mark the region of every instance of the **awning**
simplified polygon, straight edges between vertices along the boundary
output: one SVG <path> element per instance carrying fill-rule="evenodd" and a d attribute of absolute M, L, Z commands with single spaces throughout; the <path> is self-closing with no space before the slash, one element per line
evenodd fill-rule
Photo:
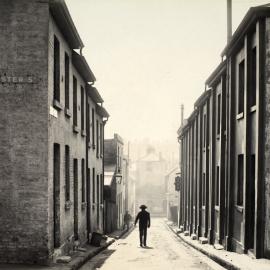
<path fill-rule="evenodd" d="M 94 87 L 88 84 L 86 86 L 87 92 L 88 94 L 95 103 L 103 103 L 104 101 L 101 96 L 97 89 Z"/>
<path fill-rule="evenodd" d="M 96 111 L 98 115 L 103 116 L 101 117 L 109 118 L 110 115 L 109 114 L 105 108 L 101 106 L 97 105 L 96 107 Z"/>
<path fill-rule="evenodd" d="M 72 53 L 72 62 L 75 67 L 79 73 L 85 81 L 86 82 L 95 82 L 96 80 L 96 79 L 87 62 L 85 58 L 81 55 L 74 51 Z"/>
<path fill-rule="evenodd" d="M 69 46 L 73 49 L 79 49 L 84 47 L 84 45 L 74 24 L 68 9 L 65 3 L 65 1 L 61 0 L 51 0 L 49 1 L 50 9 L 51 13 L 55 21 L 61 32 L 64 36 L 68 42 Z"/>

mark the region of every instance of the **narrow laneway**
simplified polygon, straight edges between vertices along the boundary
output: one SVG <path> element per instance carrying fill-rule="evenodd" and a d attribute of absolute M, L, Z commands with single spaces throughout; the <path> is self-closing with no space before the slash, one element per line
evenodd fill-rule
<path fill-rule="evenodd" d="M 93 270 L 97 269 L 106 270 L 113 269 L 118 270 L 126 269 L 124 270 L 143 269 L 179 270 L 181 269 L 185 270 L 192 269 L 211 269 L 218 270 L 225 269 L 220 266 L 205 256 L 185 244 L 170 231 L 165 225 L 163 219 L 157 218 L 152 220 L 152 225 L 149 231 L 148 248 L 143 248 L 139 247 L 138 228 L 137 228 L 125 238 L 117 241 L 106 250 L 91 260 L 80 269 L 83 270 Z"/>

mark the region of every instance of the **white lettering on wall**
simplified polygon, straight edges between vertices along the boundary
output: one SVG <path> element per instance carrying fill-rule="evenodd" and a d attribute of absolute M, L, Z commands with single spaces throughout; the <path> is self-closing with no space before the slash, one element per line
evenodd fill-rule
<path fill-rule="evenodd" d="M 15 83 L 13 84 L 22 83 L 34 83 L 34 80 L 32 76 L 1 76 L 0 74 L 0 83 Z"/>

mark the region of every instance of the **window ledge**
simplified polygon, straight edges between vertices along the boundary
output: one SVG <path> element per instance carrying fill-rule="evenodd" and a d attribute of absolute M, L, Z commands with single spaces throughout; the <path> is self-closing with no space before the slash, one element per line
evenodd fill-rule
<path fill-rule="evenodd" d="M 61 105 L 61 104 L 58 100 L 54 99 L 53 102 L 53 106 L 56 110 L 60 111 L 63 110 L 63 105 Z"/>
<path fill-rule="evenodd" d="M 65 115 L 68 119 L 69 118 L 71 117 L 71 113 L 69 109 L 67 108 L 65 108 L 64 112 L 65 110 Z"/>
<path fill-rule="evenodd" d="M 85 209 L 87 204 L 86 202 L 82 202 L 81 205 L 81 209 Z"/>
<path fill-rule="evenodd" d="M 215 210 L 218 211 L 220 210 L 220 206 L 216 205 L 215 206 Z"/>
<path fill-rule="evenodd" d="M 65 204 L 65 210 L 70 210 L 72 203 L 71 201 L 66 201 Z"/>
<path fill-rule="evenodd" d="M 75 133 L 79 133 L 79 130 L 78 126 L 74 125 L 73 126 L 73 132 Z"/>
<path fill-rule="evenodd" d="M 217 134 L 216 137 L 217 140 L 221 139 L 220 138 L 220 134 Z"/>
<path fill-rule="evenodd" d="M 202 210 L 205 210 L 206 209 L 205 205 L 202 205 Z"/>
<path fill-rule="evenodd" d="M 84 137 L 86 136 L 86 131 L 85 130 L 81 130 L 81 136 Z"/>
<path fill-rule="evenodd" d="M 236 116 L 237 121 L 238 120 L 239 120 L 243 118 L 244 118 L 244 113 L 242 112 L 240 113 Z"/>
<path fill-rule="evenodd" d="M 235 209 L 236 208 L 238 212 L 243 213 L 243 206 L 237 205 L 235 205 Z"/>
<path fill-rule="evenodd" d="M 252 112 L 256 112 L 256 105 L 255 105 L 251 107 L 250 108 L 249 112 L 252 113 Z"/>

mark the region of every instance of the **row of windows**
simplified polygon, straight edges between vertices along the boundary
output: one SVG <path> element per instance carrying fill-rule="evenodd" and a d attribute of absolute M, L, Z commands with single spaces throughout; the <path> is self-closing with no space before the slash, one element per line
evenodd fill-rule
<path fill-rule="evenodd" d="M 93 107 L 91 111 L 92 116 L 90 119 L 90 106 L 87 102 L 87 112 L 88 117 L 86 117 L 88 133 L 88 141 L 89 145 L 92 140 L 92 145 L 97 147 L 97 156 L 103 153 L 103 146 L 102 142 L 103 136 L 103 124 L 96 120 L 95 119 L 95 110 Z M 59 41 L 55 35 L 54 40 L 54 99 L 60 103 L 60 45 Z M 70 110 L 70 62 L 69 55 L 65 52 L 65 108 Z M 73 75 L 73 124 L 76 128 L 78 125 L 78 83 L 77 78 Z M 85 105 L 86 101 L 85 94 L 85 90 L 83 86 L 80 86 L 81 100 L 80 104 L 81 118 L 81 130 L 85 132 Z M 89 122 L 91 118 L 91 123 Z"/>
<path fill-rule="evenodd" d="M 92 176 L 90 176 L 90 169 L 88 168 L 87 180 L 90 185 L 90 177 L 92 181 L 91 189 L 92 191 L 92 203 L 103 203 L 103 174 L 96 174 L 94 167 L 92 170 Z M 71 193 L 70 195 L 71 188 L 70 179 L 71 181 L 70 172 L 71 165 L 70 152 L 70 147 L 67 145 L 65 145 L 65 199 L 67 202 L 71 200 Z M 81 198 L 82 203 L 86 203 L 86 194 L 87 190 L 86 185 L 86 166 L 85 159 L 81 159 L 81 178 L 80 176 L 81 184 Z M 73 172 L 74 188 L 75 192 L 78 187 L 78 159 L 73 159 Z M 60 154 L 60 145 L 56 143 L 54 147 L 58 148 Z M 54 163 L 60 163 L 60 160 L 54 158 Z M 60 166 L 54 164 L 54 168 L 59 168 L 56 170 L 60 170 Z M 60 172 L 53 172 L 60 177 Z"/>
<path fill-rule="evenodd" d="M 254 47 L 251 52 L 250 61 L 250 77 L 246 76 L 247 77 L 248 77 L 250 81 L 249 82 L 250 87 L 248 90 L 248 101 L 249 107 L 252 107 L 256 105 L 256 92 L 257 70 L 257 56 L 256 47 Z M 238 115 L 244 112 L 245 85 L 245 60 L 242 60 L 238 65 L 238 77 L 237 81 L 238 89 Z M 216 116 L 217 118 L 216 125 L 216 131 L 217 135 L 220 135 L 221 127 L 221 93 L 217 94 L 217 107 L 216 105 L 217 111 Z M 206 146 L 207 134 L 207 123 L 206 114 L 204 114 L 203 119 L 203 144 L 205 148 Z"/>
<path fill-rule="evenodd" d="M 236 192 L 236 204 L 239 206 L 243 206 L 244 183 L 244 156 L 245 155 L 242 154 L 238 155 L 237 166 L 237 173 Z M 220 168 L 218 165 L 216 168 L 215 189 L 215 205 L 218 206 L 220 205 Z M 250 158 L 250 163 L 248 167 L 249 169 L 250 183 L 255 183 L 255 155 L 251 155 Z M 202 198 L 202 205 L 205 206 L 206 204 L 207 185 L 205 172 L 204 174 L 203 172 L 202 191 L 203 191 Z M 255 185 L 254 188 L 255 190 Z"/>

